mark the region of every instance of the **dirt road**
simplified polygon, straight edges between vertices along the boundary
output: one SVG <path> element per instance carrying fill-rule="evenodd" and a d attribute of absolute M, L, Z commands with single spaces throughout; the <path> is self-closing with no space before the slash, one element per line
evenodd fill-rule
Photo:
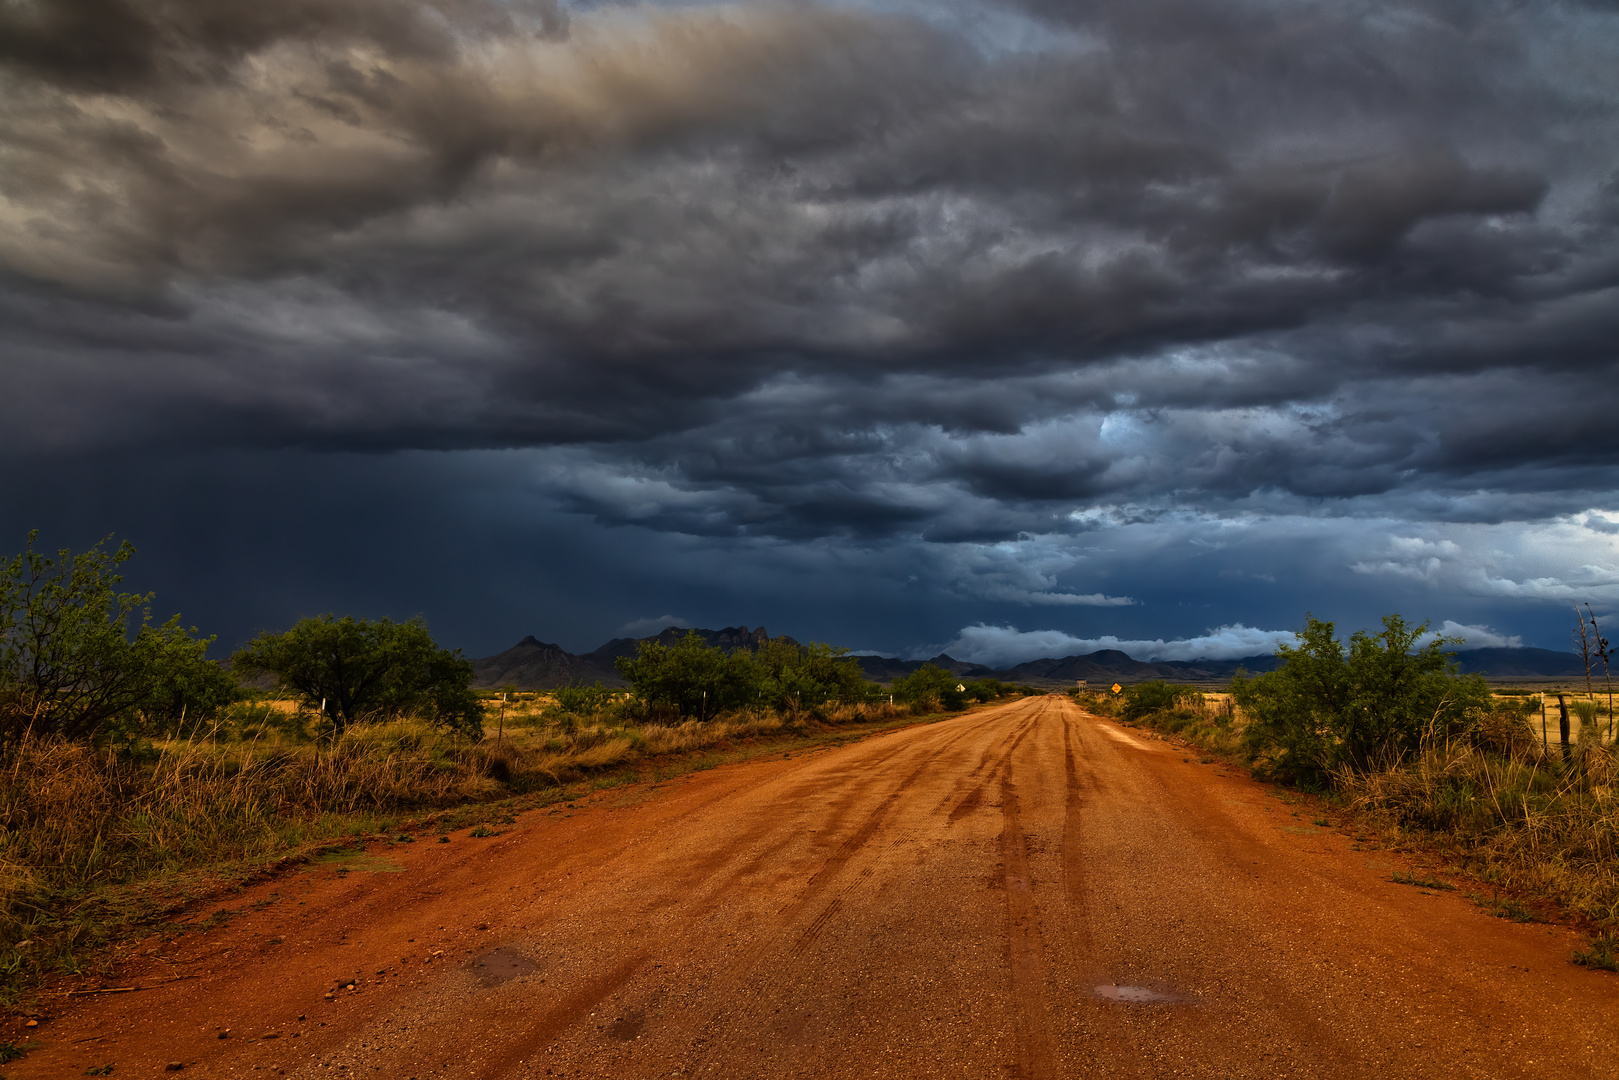
<path fill-rule="evenodd" d="M 6 1070 L 12 1078 L 67 1077 L 113 1062 L 116 1076 L 147 1076 L 179 1061 L 186 1075 L 415 1078 L 598 1077 L 1603 1077 L 1619 1075 L 1619 978 L 1570 966 L 1571 931 L 1492 919 L 1456 893 L 1430 893 L 1388 880 L 1401 862 L 1301 816 L 1273 790 L 1046 696 L 834 749 L 715 770 L 661 786 L 614 790 L 576 808 L 530 813 L 495 838 L 375 845 L 364 859 L 296 870 L 230 902 L 244 913 L 221 929 L 160 944 L 127 983 L 197 976 L 138 992 L 81 999 L 29 1034 L 44 1045 Z M 359 979 L 326 1001 L 335 979 Z"/>

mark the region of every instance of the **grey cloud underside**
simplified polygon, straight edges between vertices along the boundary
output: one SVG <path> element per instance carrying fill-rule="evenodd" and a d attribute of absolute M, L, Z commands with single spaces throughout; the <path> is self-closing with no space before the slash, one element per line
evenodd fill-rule
<path fill-rule="evenodd" d="M 362 449 L 556 447 L 539 471 L 550 498 L 603 519 L 703 534 L 919 536 L 972 542 L 1090 528 L 1068 512 L 1091 504 L 1293 511 L 1326 503 L 1473 521 L 1571 512 L 1612 489 L 1619 326 L 1619 140 L 1615 16 L 1587 5 L 1152 3 L 936 7 L 913 14 L 816 5 L 579 9 L 475 3 L 13 3 L 0 8 L 0 360 L 12 392 L 0 405 L 10 452 L 170 443 Z"/>

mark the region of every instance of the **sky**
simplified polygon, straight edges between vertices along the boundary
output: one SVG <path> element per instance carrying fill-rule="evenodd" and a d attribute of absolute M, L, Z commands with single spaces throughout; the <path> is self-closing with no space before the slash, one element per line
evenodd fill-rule
<path fill-rule="evenodd" d="M 132 540 L 125 582 L 229 648 L 313 613 L 425 619 L 440 642 L 482 657 L 531 634 L 577 652 L 666 625 L 746 625 L 871 651 L 997 663 L 1121 646 L 1144 659 L 1267 653 L 1311 614 L 1357 630 L 1394 611 L 1481 644 L 1568 648 L 1576 603 L 1609 620 L 1619 605 L 1619 10 L 1605 2 L 1213 0 L 880 0 L 622 4 L 557 0 L 57 0 L 0 5 L 0 552 Z"/>

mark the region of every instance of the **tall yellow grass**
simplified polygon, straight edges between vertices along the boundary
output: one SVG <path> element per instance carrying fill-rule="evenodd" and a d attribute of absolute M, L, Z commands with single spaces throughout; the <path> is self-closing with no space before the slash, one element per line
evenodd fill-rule
<path fill-rule="evenodd" d="M 1549 898 L 1604 925 L 1619 924 L 1619 759 L 1614 746 L 1593 737 L 1581 741 L 1566 762 L 1553 746 L 1549 754 L 1536 740 L 1508 754 L 1461 742 L 1426 746 L 1414 760 L 1384 771 L 1338 776 L 1336 786 L 1351 808 L 1452 852 L 1465 869 L 1488 882 Z"/>

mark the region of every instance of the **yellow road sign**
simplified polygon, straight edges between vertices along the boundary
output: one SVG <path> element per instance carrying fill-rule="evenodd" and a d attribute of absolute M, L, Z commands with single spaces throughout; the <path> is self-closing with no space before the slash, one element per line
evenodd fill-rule
<path fill-rule="evenodd" d="M 1117 682 L 1110 688 L 1114 694 L 1119 694 L 1122 690 L 1122 686 Z"/>

